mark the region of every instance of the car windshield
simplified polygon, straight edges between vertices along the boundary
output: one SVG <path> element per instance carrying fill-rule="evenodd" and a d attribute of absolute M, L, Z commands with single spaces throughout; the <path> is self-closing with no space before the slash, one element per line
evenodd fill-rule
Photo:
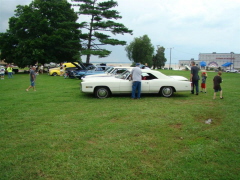
<path fill-rule="evenodd" d="M 129 77 L 127 76 L 129 76 L 131 72 L 127 70 L 128 71 L 126 71 L 121 74 L 115 76 L 115 77 L 121 79 L 125 79 Z"/>
<path fill-rule="evenodd" d="M 106 74 L 111 72 L 114 68 L 115 67 L 110 67 L 106 68 L 104 72 L 106 73 Z"/>
<path fill-rule="evenodd" d="M 92 65 L 91 65 L 87 67 L 87 70 L 92 70 L 96 68 L 96 66 Z"/>

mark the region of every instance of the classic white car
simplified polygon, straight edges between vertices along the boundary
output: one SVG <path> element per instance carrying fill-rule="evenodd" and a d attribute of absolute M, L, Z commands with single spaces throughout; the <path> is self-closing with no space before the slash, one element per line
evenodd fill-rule
<path fill-rule="evenodd" d="M 187 91 L 191 91 L 191 82 L 186 78 L 179 76 L 174 76 L 178 78 L 175 78 L 165 75 L 158 71 L 147 69 L 142 69 L 142 74 L 141 93 L 145 93 L 160 94 L 165 97 L 169 97 L 173 95 L 174 92 Z M 84 78 L 81 83 L 80 86 L 81 91 L 85 93 L 94 93 L 97 98 L 106 98 L 113 94 L 131 94 L 132 88 L 132 82 L 130 78 L 130 71 L 126 70 L 123 74 L 112 77 L 106 77 L 98 78 L 100 77 L 92 78 Z M 181 78 L 183 80 L 177 80 Z"/>

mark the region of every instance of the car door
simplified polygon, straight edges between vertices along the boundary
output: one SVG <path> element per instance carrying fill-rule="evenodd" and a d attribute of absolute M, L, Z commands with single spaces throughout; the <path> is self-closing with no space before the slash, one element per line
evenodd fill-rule
<path fill-rule="evenodd" d="M 132 81 L 130 81 L 127 79 L 121 79 L 119 82 L 119 93 L 131 93 L 132 89 Z"/>
<path fill-rule="evenodd" d="M 133 81 L 130 81 L 126 79 L 121 79 L 119 85 L 120 93 L 131 93 L 132 91 L 132 87 Z M 149 93 L 149 80 L 142 80 L 141 83 L 141 92 L 144 93 Z"/>
<path fill-rule="evenodd" d="M 141 93 L 149 93 L 150 81 L 151 80 L 142 80 L 141 83 Z"/>

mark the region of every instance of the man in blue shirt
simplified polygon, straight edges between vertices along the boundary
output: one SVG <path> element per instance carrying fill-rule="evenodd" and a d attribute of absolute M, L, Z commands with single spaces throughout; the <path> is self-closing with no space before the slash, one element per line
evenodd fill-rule
<path fill-rule="evenodd" d="M 36 71 L 35 73 L 36 69 L 36 68 L 37 67 L 33 66 L 30 71 L 30 86 L 25 90 L 28 91 L 29 91 L 30 88 L 33 88 L 34 91 L 36 91 L 35 86 L 36 76 Z"/>
<path fill-rule="evenodd" d="M 136 63 L 136 67 L 133 68 L 131 72 L 132 82 L 133 80 L 132 87 L 132 93 L 131 98 L 134 99 L 136 99 L 134 98 L 140 99 L 141 93 L 141 83 L 142 75 L 141 77 L 142 72 L 139 66 L 140 66 L 140 63 Z M 137 91 L 137 95 L 136 97 L 136 93 Z"/>

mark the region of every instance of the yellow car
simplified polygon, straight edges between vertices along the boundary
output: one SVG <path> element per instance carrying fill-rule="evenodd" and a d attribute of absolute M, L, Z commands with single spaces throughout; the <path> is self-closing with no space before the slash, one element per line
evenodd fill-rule
<path fill-rule="evenodd" d="M 59 76 L 64 74 L 62 73 L 61 75 L 60 67 L 56 68 L 53 68 L 49 69 L 49 75 L 54 76 L 60 75 Z M 63 63 L 63 68 L 64 66 L 63 70 L 64 72 L 66 68 L 72 67 L 76 67 L 74 64 L 70 63 Z M 77 62 L 74 63 L 79 64 Z"/>

